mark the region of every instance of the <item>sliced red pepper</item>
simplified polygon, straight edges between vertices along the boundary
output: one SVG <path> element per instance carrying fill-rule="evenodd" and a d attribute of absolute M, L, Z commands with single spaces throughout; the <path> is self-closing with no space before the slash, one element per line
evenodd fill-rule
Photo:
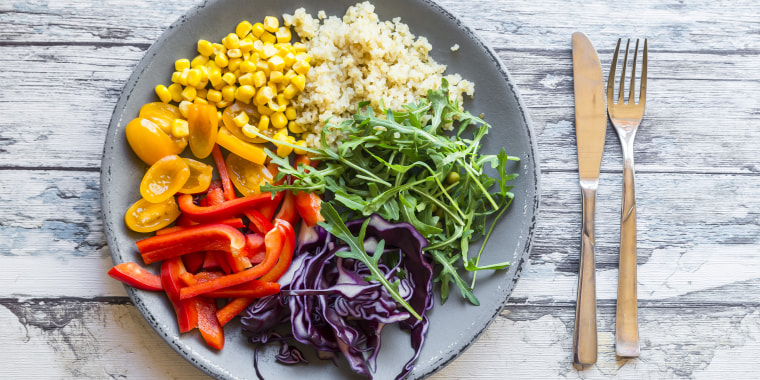
<path fill-rule="evenodd" d="M 260 233 L 252 233 L 250 234 L 246 234 L 246 249 L 248 253 L 248 257 L 252 264 L 256 264 L 262 262 L 265 258 L 266 253 L 265 246 L 264 235 Z"/>
<path fill-rule="evenodd" d="M 211 224 L 207 225 L 198 225 L 179 231 L 163 235 L 152 237 L 138 241 L 136 244 L 146 264 L 203 250 L 223 250 L 237 256 L 244 256 L 246 240 L 244 235 L 235 228 L 222 224 Z"/>
<path fill-rule="evenodd" d="M 264 276 L 260 277 L 260 280 L 265 281 L 275 282 L 287 271 L 290 266 L 295 246 L 295 233 L 293 227 L 285 221 L 277 220 L 275 224 L 280 232 L 284 236 L 284 240 L 280 255 L 277 264 L 268 272 Z"/>
<path fill-rule="evenodd" d="M 274 228 L 265 235 L 266 256 L 265 260 L 257 265 L 244 271 L 228 275 L 202 283 L 182 288 L 180 295 L 180 299 L 188 299 L 206 293 L 228 287 L 237 285 L 261 277 L 272 269 L 276 264 L 283 248 L 284 240 L 287 240 L 280 228 Z M 288 223 L 279 220 L 278 223 Z"/>
<path fill-rule="evenodd" d="M 279 284 L 275 282 L 266 282 L 254 280 L 247 283 L 240 285 L 235 288 L 245 285 L 250 288 L 236 291 L 225 289 L 207 293 L 210 297 L 216 294 L 223 294 L 227 297 L 232 297 L 233 294 L 239 294 L 223 307 L 217 311 L 216 315 L 219 323 L 223 326 L 250 305 L 255 299 L 272 295 L 278 293 L 280 288 Z"/>
<path fill-rule="evenodd" d="M 180 289 L 182 288 L 181 273 L 187 273 L 180 258 L 176 257 L 163 261 L 161 267 L 161 282 L 164 289 L 175 310 L 178 322 L 179 332 L 181 333 L 189 331 L 197 326 L 198 322 L 197 308 L 195 306 L 195 300 L 188 299 L 184 300 L 180 299 Z"/>
<path fill-rule="evenodd" d="M 206 197 L 202 201 L 206 203 L 200 206 L 210 206 L 223 203 L 225 201 L 226 201 L 223 189 L 219 188 L 214 188 L 216 189 L 211 189 L 206 193 Z"/>
<path fill-rule="evenodd" d="M 260 233 L 265 234 L 273 228 L 274 228 L 272 224 L 262 213 L 255 209 L 251 209 L 245 212 L 246 217 L 250 220 L 249 229 Z"/>
<path fill-rule="evenodd" d="M 196 273 L 202 269 L 205 258 L 205 252 L 200 251 L 198 252 L 194 252 L 181 256 L 184 264 L 186 268 L 186 270 L 192 273 Z"/>
<path fill-rule="evenodd" d="M 251 304 L 255 301 L 256 297 L 237 297 L 229 302 L 223 307 L 216 312 L 216 317 L 222 327 L 231 320 Z M 278 288 L 279 290 L 279 283 Z"/>
<path fill-rule="evenodd" d="M 152 291 L 159 291 L 163 290 L 160 277 L 150 272 L 138 264 L 133 262 L 125 262 L 112 267 L 108 272 L 109 276 L 135 288 Z"/>
<path fill-rule="evenodd" d="M 205 253 L 205 257 L 203 265 L 203 269 L 210 270 L 215 270 L 220 269 L 220 265 L 216 255 L 215 251 L 206 251 Z"/>
<path fill-rule="evenodd" d="M 198 321 L 197 324 L 202 336 L 207 344 L 212 347 L 219 350 L 223 349 L 224 345 L 224 332 L 216 316 L 217 308 L 214 300 L 199 297 L 197 301 L 197 317 Z"/>
<path fill-rule="evenodd" d="M 324 219 L 321 214 L 321 198 L 315 193 L 298 192 L 294 194 L 295 198 L 295 206 L 298 213 L 303 219 L 309 227 L 315 226 L 318 222 L 322 222 Z M 312 166 L 313 164 L 307 156 L 303 155 L 297 155 L 295 161 L 295 165 L 302 164 L 308 166 Z"/>
<path fill-rule="evenodd" d="M 258 298 L 278 293 L 281 286 L 275 282 L 269 282 L 258 280 L 252 280 L 238 285 L 221 289 L 204 294 L 204 297 L 217 298 L 227 298 L 250 297 Z"/>
<path fill-rule="evenodd" d="M 267 220 L 273 220 L 273 218 L 284 197 L 284 192 L 280 191 L 280 192 L 275 193 L 274 197 L 271 202 L 267 204 L 263 204 L 255 209 L 260 212 Z"/>
<path fill-rule="evenodd" d="M 246 227 L 241 218 L 230 218 L 223 220 L 219 221 L 218 224 L 225 224 L 235 228 L 241 228 Z M 175 226 L 166 228 L 156 231 L 156 235 L 163 235 L 174 232 L 181 231 L 188 228 L 191 225 L 185 226 L 179 226 L 175 225 Z M 197 226 L 197 223 L 192 224 Z"/>
<path fill-rule="evenodd" d="M 289 222 L 291 226 L 295 226 L 300 219 L 299 214 L 296 208 L 295 197 L 291 191 L 287 190 L 285 193 L 282 203 L 280 206 L 279 210 L 274 218 L 284 220 Z"/>
<path fill-rule="evenodd" d="M 256 195 L 252 195 L 227 201 L 217 205 L 212 205 L 205 207 L 198 206 L 193 201 L 192 195 L 183 194 L 178 197 L 178 203 L 182 212 L 187 215 L 192 220 L 201 223 L 215 223 L 220 220 L 232 218 L 250 209 L 259 207 L 273 202 L 271 194 L 267 192 Z"/>
<path fill-rule="evenodd" d="M 225 200 L 231 200 L 236 198 L 235 191 L 231 181 L 229 175 L 224 157 L 218 144 L 215 144 L 212 150 L 212 155 L 217 167 L 222 184 L 223 188 L 224 196 Z"/>

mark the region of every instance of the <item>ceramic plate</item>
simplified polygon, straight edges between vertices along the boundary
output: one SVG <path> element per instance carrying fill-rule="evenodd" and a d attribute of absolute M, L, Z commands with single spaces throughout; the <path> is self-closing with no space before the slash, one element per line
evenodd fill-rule
<path fill-rule="evenodd" d="M 501 310 L 514 286 L 522 264 L 530 250 L 538 204 L 538 168 L 534 135 L 530 126 L 526 110 L 506 69 L 492 50 L 456 17 L 435 3 L 427 0 L 385 0 L 376 2 L 376 11 L 383 21 L 400 16 L 415 35 L 426 36 L 432 44 L 431 57 L 448 66 L 447 73 L 459 73 L 476 84 L 475 98 L 464 106 L 475 115 L 482 114 L 494 126 L 484 142 L 483 151 L 491 153 L 505 147 L 508 154 L 521 157 L 521 162 L 513 168 L 521 174 L 514 184 L 515 201 L 500 221 L 484 255 L 486 263 L 510 260 L 513 264 L 508 270 L 479 274 L 475 293 L 482 303 L 478 308 L 467 304 L 453 290 L 449 301 L 442 307 L 436 295 L 436 304 L 430 314 L 430 327 L 423 350 L 410 379 L 423 378 L 446 365 L 476 340 Z M 117 104 L 107 133 L 101 170 L 101 195 L 107 239 L 114 262 L 141 261 L 134 242 L 147 236 L 131 232 L 124 226 L 123 215 L 130 204 L 139 199 L 139 183 L 147 167 L 130 151 L 124 132 L 125 125 L 138 115 L 139 108 L 147 102 L 156 101 L 153 88 L 160 83 L 169 83 L 175 59 L 194 56 L 197 40 L 219 41 L 242 20 L 259 21 L 268 15 L 282 15 L 304 6 L 313 16 L 321 9 L 329 15 L 342 15 L 354 1 L 256 0 L 221 0 L 208 2 L 190 11 L 171 26 L 147 52 L 127 83 Z M 225 327 L 226 345 L 220 352 L 207 348 L 197 331 L 179 336 L 173 309 L 163 293 L 144 292 L 127 287 L 128 292 L 133 302 L 154 330 L 175 350 L 193 364 L 213 377 L 227 379 L 255 379 L 253 347 L 242 335 L 237 320 Z M 309 365 L 285 366 L 273 361 L 278 345 L 271 345 L 260 350 L 259 369 L 266 379 L 292 379 L 302 377 L 313 379 L 344 379 L 363 378 L 353 374 L 344 362 L 339 366 L 312 357 Z M 393 379 L 412 354 L 408 334 L 395 328 L 385 328 L 376 379 Z M 455 44 L 461 47 L 455 53 L 449 48 Z M 157 273 L 158 266 L 149 267 Z"/>

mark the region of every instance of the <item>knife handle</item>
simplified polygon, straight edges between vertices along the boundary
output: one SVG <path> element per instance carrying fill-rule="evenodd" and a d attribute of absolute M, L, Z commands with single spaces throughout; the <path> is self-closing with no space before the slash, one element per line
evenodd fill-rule
<path fill-rule="evenodd" d="M 573 354 L 574 363 L 580 365 L 593 365 L 597 359 L 597 336 L 596 313 L 595 266 L 594 249 L 595 251 L 594 231 L 595 200 L 598 180 L 585 180 L 581 179 L 582 197 L 582 232 L 580 265 L 576 309 Z"/>
<path fill-rule="evenodd" d="M 619 265 L 616 318 L 616 355 L 623 357 L 638 357 L 640 353 L 637 308 L 637 252 L 636 207 L 634 187 L 634 174 L 632 148 L 624 153 L 622 205 Z"/>

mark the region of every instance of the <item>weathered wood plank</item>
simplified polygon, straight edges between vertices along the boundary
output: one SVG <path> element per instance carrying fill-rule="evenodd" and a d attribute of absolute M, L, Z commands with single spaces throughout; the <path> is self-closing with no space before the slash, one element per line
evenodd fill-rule
<path fill-rule="evenodd" d="M 642 354 L 639 359 L 619 360 L 614 356 L 614 305 L 602 304 L 599 309 L 599 359 L 596 365 L 584 371 L 576 371 L 571 362 L 572 333 L 574 313 L 573 306 L 543 307 L 511 306 L 497 319 L 478 341 L 451 364 L 430 379 L 503 379 L 506 373 L 511 378 L 605 378 L 611 376 L 630 378 L 716 378 L 753 379 L 760 367 L 756 359 L 760 352 L 760 329 L 760 313 L 753 307 L 654 307 L 640 309 L 640 328 L 642 340 Z M 41 379 L 54 378 L 131 378 L 205 379 L 206 377 L 178 355 L 153 332 L 134 307 L 124 299 L 90 300 L 64 299 L 36 299 L 24 301 L 0 299 L 0 344 L 14 349 L 0 351 L 0 361 L 15 364 L 0 367 L 0 376 L 7 378 Z"/>
<path fill-rule="evenodd" d="M 144 54 L 143 48 L 130 46 L 5 46 L 0 62 L 5 62 L 0 78 L 4 85 L 0 92 L 0 150 L 0 168 L 53 167 L 97 168 L 100 163 L 105 132 L 117 99 L 134 66 Z M 681 171 L 713 173 L 755 173 L 760 171 L 755 155 L 755 145 L 745 141 L 760 141 L 760 112 L 752 98 L 745 94 L 760 92 L 760 80 L 753 67 L 760 54 L 730 54 L 719 58 L 714 54 L 660 52 L 653 51 L 650 66 L 649 94 L 646 114 L 635 144 L 639 171 Z M 572 92 L 572 64 L 568 49 L 559 52 L 531 51 L 501 51 L 500 55 L 510 69 L 529 109 L 538 138 L 542 170 L 576 170 L 574 116 Z M 617 169 L 621 156 L 616 134 L 609 128 L 603 169 Z M 683 97 L 681 88 L 690 88 L 691 95 Z M 608 53 L 602 57 L 605 67 L 610 58 Z M 724 72 L 725 78 L 716 78 L 714 72 Z M 28 112 L 37 107 L 41 112 Z"/>

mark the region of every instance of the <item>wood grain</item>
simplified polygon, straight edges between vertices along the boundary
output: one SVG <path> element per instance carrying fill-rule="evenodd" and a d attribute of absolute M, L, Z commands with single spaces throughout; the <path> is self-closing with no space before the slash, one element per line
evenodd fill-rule
<path fill-rule="evenodd" d="M 440 3 L 458 16 L 490 44 L 508 68 L 528 107 L 538 141 L 542 178 L 542 201 L 534 248 L 506 310 L 470 349 L 432 378 L 439 379 L 563 378 L 756 378 L 760 353 L 760 176 L 760 110 L 756 96 L 760 91 L 759 9 L 755 1 L 644 1 L 623 3 L 599 0 L 586 2 L 499 0 L 462 1 L 444 0 Z M 0 193 L 0 329 L 1 359 L 0 377 L 37 379 L 138 378 L 196 379 L 207 378 L 163 343 L 129 302 L 122 285 L 104 275 L 112 263 L 105 243 L 99 199 L 99 168 L 106 128 L 122 87 L 150 44 L 173 22 L 200 1 L 108 0 L 96 4 L 89 0 L 55 1 L 0 2 Z M 639 292 L 642 356 L 634 361 L 614 358 L 614 318 L 622 162 L 616 135 L 608 130 L 597 204 L 597 288 L 599 303 L 599 362 L 584 371 L 571 366 L 572 329 L 580 236 L 580 192 L 577 184 L 570 33 L 583 30 L 596 45 L 605 74 L 618 37 L 645 37 L 650 40 L 648 106 L 635 144 L 639 243 Z"/>

